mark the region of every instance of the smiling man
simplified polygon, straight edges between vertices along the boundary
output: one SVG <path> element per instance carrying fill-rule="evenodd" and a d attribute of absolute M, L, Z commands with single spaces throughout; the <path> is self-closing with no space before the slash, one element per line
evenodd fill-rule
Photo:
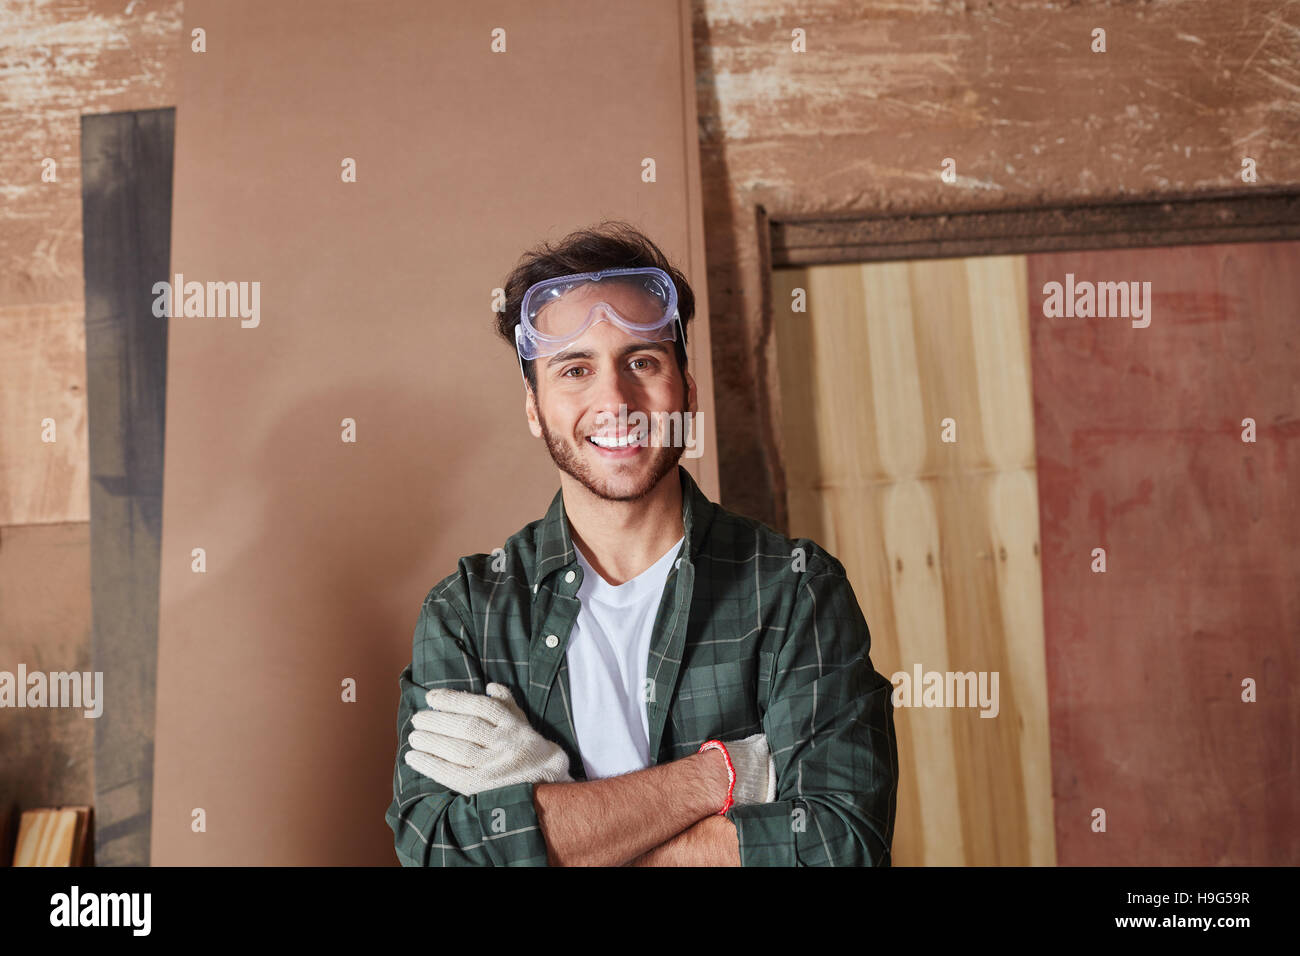
<path fill-rule="evenodd" d="M 509 277 L 497 329 L 517 350 L 528 426 L 545 443 L 561 483 L 546 515 L 522 528 L 493 553 L 469 555 L 427 594 L 415 629 L 412 662 L 402 673 L 393 797 L 386 815 L 403 865 L 888 865 L 898 776 L 890 684 L 869 662 L 870 631 L 840 562 L 808 538 L 792 538 L 710 502 L 680 463 L 686 431 L 669 427 L 698 413 L 685 345 L 695 300 L 688 283 L 651 241 L 626 223 L 606 223 L 526 254 Z"/>

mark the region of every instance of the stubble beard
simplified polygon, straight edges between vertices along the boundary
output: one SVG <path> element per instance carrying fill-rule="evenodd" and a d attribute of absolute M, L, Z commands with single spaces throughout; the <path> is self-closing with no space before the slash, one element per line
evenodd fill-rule
<path fill-rule="evenodd" d="M 651 456 L 649 469 L 638 463 L 637 468 L 645 476 L 628 486 L 628 478 L 620 477 L 605 479 L 596 476 L 589 461 L 567 441 L 557 436 L 549 430 L 539 408 L 537 412 L 540 428 L 549 453 L 556 466 L 601 499 L 612 501 L 633 501 L 644 497 L 671 471 L 675 469 L 685 450 L 683 445 L 646 445 L 646 452 Z"/>

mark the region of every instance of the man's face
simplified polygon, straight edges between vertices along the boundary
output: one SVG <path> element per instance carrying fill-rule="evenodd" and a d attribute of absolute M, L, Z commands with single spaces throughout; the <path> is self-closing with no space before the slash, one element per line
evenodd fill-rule
<path fill-rule="evenodd" d="M 632 335 L 609 320 L 595 322 L 584 334 L 557 354 L 536 359 L 537 395 L 527 390 L 526 412 L 533 435 L 543 438 L 557 467 L 599 497 L 609 500 L 635 500 L 645 495 L 678 464 L 685 447 L 667 424 L 665 413 L 696 412 L 695 383 L 689 373 L 684 380 L 674 355 L 674 341 L 647 342 Z M 654 298 L 627 284 L 607 283 L 583 286 L 546 308 L 551 321 L 580 323 L 595 303 L 605 300 L 632 322 L 649 323 L 659 316 Z M 591 439 L 601 437 L 607 446 L 631 436 L 625 447 L 602 447 Z M 620 420 L 620 405 L 625 406 L 625 426 Z M 638 440 L 649 430 L 648 440 Z"/>

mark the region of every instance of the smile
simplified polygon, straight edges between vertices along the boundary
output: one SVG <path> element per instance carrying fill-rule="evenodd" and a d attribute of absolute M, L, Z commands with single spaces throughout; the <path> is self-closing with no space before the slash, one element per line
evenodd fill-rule
<path fill-rule="evenodd" d="M 645 430 L 625 434 L 621 439 L 615 436 L 588 436 L 587 440 L 591 443 L 606 449 L 620 449 L 639 444 L 645 434 Z"/>

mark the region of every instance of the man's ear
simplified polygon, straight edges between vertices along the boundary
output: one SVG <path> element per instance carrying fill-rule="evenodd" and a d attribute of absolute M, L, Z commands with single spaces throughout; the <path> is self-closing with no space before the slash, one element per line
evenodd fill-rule
<path fill-rule="evenodd" d="M 538 416 L 536 402 L 536 397 L 530 385 L 524 381 L 525 397 L 525 411 L 530 431 L 534 437 L 542 438 L 542 433 Z"/>
<path fill-rule="evenodd" d="M 687 406 L 687 410 L 694 414 L 697 410 L 698 400 L 696 382 L 691 374 L 687 371 L 686 378 L 688 385 Z"/>

